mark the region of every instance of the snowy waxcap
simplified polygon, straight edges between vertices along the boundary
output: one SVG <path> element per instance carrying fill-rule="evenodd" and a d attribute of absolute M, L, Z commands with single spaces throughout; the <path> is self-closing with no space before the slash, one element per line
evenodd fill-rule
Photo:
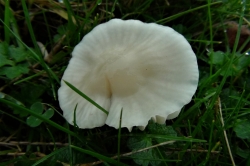
<path fill-rule="evenodd" d="M 198 82 L 198 69 L 196 57 L 191 47 L 185 38 L 171 28 L 153 23 L 146 23 L 136 20 L 127 20 L 113 19 L 106 23 L 99 25 L 86 35 L 78 45 L 74 48 L 70 62 L 62 78 L 61 86 L 58 92 L 60 106 L 67 121 L 72 125 L 74 120 L 74 110 L 77 103 L 78 105 L 76 111 L 76 124 L 81 128 L 92 128 L 101 126 L 105 124 L 119 129 L 119 122 L 121 109 L 123 108 L 122 120 L 121 127 L 126 127 L 131 131 L 133 126 L 137 126 L 141 129 L 145 128 L 151 118 L 155 121 L 162 124 L 168 119 L 172 119 L 178 116 L 182 107 L 186 104 L 189 103 L 197 88 Z M 65 84 L 63 80 L 67 81 L 89 97 L 109 112 L 107 115 L 75 92 Z"/>

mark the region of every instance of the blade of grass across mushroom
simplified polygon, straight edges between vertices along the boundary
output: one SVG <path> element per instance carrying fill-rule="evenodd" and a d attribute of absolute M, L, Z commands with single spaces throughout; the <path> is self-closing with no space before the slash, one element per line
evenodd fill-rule
<path fill-rule="evenodd" d="M 68 87 L 69 87 L 78 94 L 91 103 L 106 114 L 108 115 L 108 111 L 103 108 L 98 104 L 90 98 L 85 94 L 79 90 L 74 86 L 68 82 L 64 80 L 63 80 Z"/>

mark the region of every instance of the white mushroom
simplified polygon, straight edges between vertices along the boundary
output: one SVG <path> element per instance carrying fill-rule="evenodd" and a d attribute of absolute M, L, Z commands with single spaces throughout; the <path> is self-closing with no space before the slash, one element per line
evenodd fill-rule
<path fill-rule="evenodd" d="M 115 128 L 119 128 L 119 122 L 120 112 L 123 107 L 122 123 L 120 127 L 126 127 L 131 131 L 133 126 L 137 126 L 143 130 L 151 118 L 157 122 L 163 124 L 166 119 L 172 119 L 178 116 L 181 109 L 185 104 L 189 103 L 197 88 L 199 75 L 196 57 L 191 47 L 185 38 L 171 28 L 153 23 L 146 23 L 136 20 L 126 20 L 114 19 L 106 23 L 99 25 L 86 35 L 79 44 L 75 47 L 69 64 L 62 78 L 61 86 L 58 92 L 59 100 L 64 116 L 69 123 L 73 125 L 74 113 L 74 109 L 77 103 L 78 105 L 76 112 L 76 124 L 81 128 L 93 128 L 106 124 Z M 107 115 L 75 92 L 66 85 L 63 80 L 69 82 L 109 112 Z"/>

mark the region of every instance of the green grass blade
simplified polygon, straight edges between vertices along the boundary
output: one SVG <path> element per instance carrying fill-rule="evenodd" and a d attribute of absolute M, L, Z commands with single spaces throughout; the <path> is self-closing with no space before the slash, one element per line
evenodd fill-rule
<path fill-rule="evenodd" d="M 48 132 L 52 141 L 54 144 L 54 149 L 52 150 L 56 150 L 56 147 L 55 142 L 56 142 L 54 137 L 52 133 L 48 127 L 46 127 L 46 129 Z"/>
<path fill-rule="evenodd" d="M 214 127 L 215 120 L 212 120 L 212 125 L 211 126 L 209 140 L 208 144 L 209 146 L 208 151 L 206 156 L 206 160 L 203 162 L 205 162 L 205 166 L 206 165 L 210 158 L 212 148 L 213 142 Z"/>
<path fill-rule="evenodd" d="M 21 119 L 20 119 L 17 117 L 12 115 L 12 114 L 5 112 L 1 110 L 0 111 L 1 114 L 5 114 L 10 117 L 24 124 L 26 124 L 26 122 Z"/>
<path fill-rule="evenodd" d="M 63 0 L 64 3 L 66 8 L 67 8 L 68 16 L 68 25 L 69 29 L 74 29 L 75 25 L 74 26 L 74 21 L 76 21 L 76 19 L 74 18 L 76 18 L 74 13 L 72 9 L 69 1 L 67 0 Z"/>
<path fill-rule="evenodd" d="M 207 9 L 208 7 L 207 11 L 208 9 L 208 15 L 209 25 L 209 29 L 210 35 L 209 33 L 210 39 L 210 46 L 211 50 L 210 61 L 212 61 L 214 55 L 213 46 L 213 41 L 212 43 L 213 39 L 213 31 L 212 24 L 211 9 L 211 0 L 206 0 L 209 2 L 207 2 L 208 4 Z M 212 75 L 213 71 L 213 65 L 211 62 L 210 67 L 210 76 Z"/>
<path fill-rule="evenodd" d="M 25 19 L 30 35 L 34 46 L 36 51 L 40 52 L 40 55 L 36 57 L 39 59 L 36 59 L 40 61 L 38 62 L 42 61 L 43 57 L 42 59 L 42 54 L 39 47 L 38 46 L 36 38 L 31 24 L 29 12 L 27 8 L 25 0 L 20 1 L 22 2 L 23 11 L 24 13 Z"/>
<path fill-rule="evenodd" d="M 9 0 L 7 0 L 5 4 L 5 5 L 4 20 L 5 24 L 9 26 L 10 26 L 10 11 Z M 4 27 L 5 41 L 9 46 L 10 38 L 10 32 L 6 26 Z"/>
<path fill-rule="evenodd" d="M 45 73 L 45 71 L 41 71 L 35 74 L 20 80 L 15 82 L 14 85 L 16 85 L 25 81 L 27 81 L 35 77 L 37 77 Z"/>
<path fill-rule="evenodd" d="M 64 81 L 66 84 L 68 86 L 74 91 L 88 101 L 98 108 L 106 114 L 108 115 L 108 111 L 107 111 L 103 108 L 90 98 L 82 92 L 79 90 L 74 86 L 68 82 L 64 80 Z"/>

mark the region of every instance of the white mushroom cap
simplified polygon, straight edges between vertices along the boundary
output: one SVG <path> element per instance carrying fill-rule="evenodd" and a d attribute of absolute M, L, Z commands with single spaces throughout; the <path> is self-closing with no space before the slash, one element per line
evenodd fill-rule
<path fill-rule="evenodd" d="M 93 128 L 106 124 L 119 129 L 119 122 L 121 109 L 123 108 L 122 121 L 121 127 L 127 127 L 131 132 L 132 126 L 137 126 L 143 130 L 151 118 L 157 122 L 162 124 L 167 119 L 172 119 L 178 116 L 181 109 L 185 104 L 189 103 L 197 88 L 199 75 L 196 57 L 191 47 L 185 38 L 171 28 L 153 23 L 145 23 L 135 20 L 129 20 L 125 21 L 118 19 L 114 19 L 106 23 L 99 25 L 84 37 L 80 43 L 75 47 L 69 64 L 63 75 L 62 80 L 69 82 L 109 112 L 107 115 L 72 90 L 62 81 L 58 93 L 60 105 L 63 111 L 63 115 L 70 124 L 73 124 L 74 114 L 74 109 L 77 103 L 78 105 L 76 112 L 76 124 L 81 128 Z"/>

